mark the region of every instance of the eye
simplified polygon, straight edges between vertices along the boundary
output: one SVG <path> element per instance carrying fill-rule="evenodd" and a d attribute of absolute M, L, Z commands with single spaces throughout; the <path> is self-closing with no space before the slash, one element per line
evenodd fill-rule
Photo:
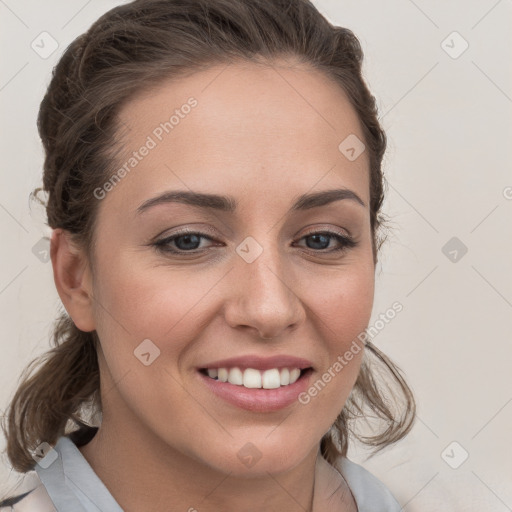
<path fill-rule="evenodd" d="M 181 255 L 203 253 L 207 248 L 201 247 L 201 239 L 206 239 L 215 243 L 215 239 L 205 233 L 189 231 L 183 231 L 159 240 L 152 244 L 158 250 L 164 253 L 179 254 Z M 298 240 L 312 240 L 306 247 L 314 252 L 329 253 L 342 251 L 356 246 L 357 244 L 350 236 L 332 231 L 317 231 L 308 233 Z M 334 239 L 339 245 L 328 250 L 330 243 Z"/>
<path fill-rule="evenodd" d="M 336 232 L 326 230 L 328 231 L 317 231 L 308 233 L 299 240 L 306 239 L 314 240 L 310 243 L 307 243 L 307 248 L 312 249 L 316 252 L 331 253 L 345 250 L 356 246 L 357 244 L 350 236 Z M 338 246 L 326 251 L 332 238 L 338 243 Z"/>
<path fill-rule="evenodd" d="M 198 252 L 202 252 L 202 249 L 199 249 L 201 239 L 213 241 L 213 238 L 203 233 L 198 232 L 184 231 L 165 238 L 158 241 L 153 244 L 160 251 L 168 253 L 181 254 L 189 253 L 194 254 Z M 170 244 L 175 244 L 175 247 L 174 247 Z"/>

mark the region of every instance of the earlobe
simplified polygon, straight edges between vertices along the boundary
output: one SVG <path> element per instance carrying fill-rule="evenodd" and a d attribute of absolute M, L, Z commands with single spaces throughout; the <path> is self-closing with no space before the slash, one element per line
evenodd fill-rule
<path fill-rule="evenodd" d="M 89 332 L 95 330 L 95 325 L 93 311 L 92 282 L 87 258 L 82 249 L 74 244 L 68 231 L 59 228 L 52 231 L 50 254 L 52 263 L 55 284 L 63 305 L 77 327 L 84 332 Z"/>

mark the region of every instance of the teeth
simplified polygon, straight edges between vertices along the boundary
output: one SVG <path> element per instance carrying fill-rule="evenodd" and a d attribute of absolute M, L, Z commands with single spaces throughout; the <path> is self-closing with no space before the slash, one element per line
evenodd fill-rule
<path fill-rule="evenodd" d="M 227 382 L 228 380 L 228 370 L 225 368 L 219 368 L 218 371 L 218 380 L 222 382 Z"/>
<path fill-rule="evenodd" d="M 235 385 L 242 385 L 244 376 L 239 368 L 233 368 L 229 371 L 228 378 L 228 382 Z"/>
<path fill-rule="evenodd" d="M 302 371 L 298 368 L 284 368 L 280 370 L 276 368 L 262 371 L 256 369 L 248 368 L 243 371 L 237 367 L 226 369 L 228 368 L 208 369 L 207 373 L 210 378 L 218 380 L 222 382 L 228 382 L 231 384 L 253 389 L 255 388 L 274 389 L 292 384 L 297 381 Z"/>
<path fill-rule="evenodd" d="M 248 368 L 243 373 L 243 386 L 247 388 L 262 388 L 262 377 L 260 371 L 253 369 Z M 238 368 L 234 368 L 230 370 L 230 373 L 235 370 L 238 370 Z"/>
<path fill-rule="evenodd" d="M 281 387 L 280 377 L 280 373 L 278 369 L 271 369 L 265 371 L 262 375 L 262 387 L 265 389 L 273 389 Z"/>
<path fill-rule="evenodd" d="M 290 384 L 292 384 L 297 381 L 300 375 L 300 370 L 296 368 L 295 368 L 290 371 Z"/>

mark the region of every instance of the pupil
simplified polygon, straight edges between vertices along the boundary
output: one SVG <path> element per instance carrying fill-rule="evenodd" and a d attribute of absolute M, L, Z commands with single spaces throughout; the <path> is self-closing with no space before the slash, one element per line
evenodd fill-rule
<path fill-rule="evenodd" d="M 179 237 L 175 240 L 176 245 L 181 249 L 196 249 L 199 244 L 199 237 L 196 235 L 190 234 L 192 235 L 183 235 Z M 192 239 L 193 240 L 192 245 L 197 245 L 194 247 L 192 247 L 186 242 L 191 240 Z M 185 244 L 179 243 L 180 240 L 186 240 Z"/>
<path fill-rule="evenodd" d="M 324 234 L 313 234 L 315 235 L 311 235 L 307 238 L 312 239 L 318 241 L 319 237 L 320 239 L 322 238 L 327 242 L 326 246 L 328 246 L 329 240 L 328 241 L 329 236 Z M 314 245 L 318 242 L 313 242 L 313 247 L 308 243 L 308 247 L 317 249 L 320 248 L 326 248 L 324 247 L 315 247 Z"/>

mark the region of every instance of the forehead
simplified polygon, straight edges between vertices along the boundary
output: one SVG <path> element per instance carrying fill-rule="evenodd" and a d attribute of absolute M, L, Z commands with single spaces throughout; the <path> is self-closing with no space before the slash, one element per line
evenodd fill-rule
<path fill-rule="evenodd" d="M 362 141 L 363 135 L 358 117 L 342 88 L 323 73 L 308 66 L 287 61 L 276 61 L 271 64 L 242 63 L 220 64 L 184 77 L 165 81 L 143 91 L 123 106 L 118 116 L 124 126 L 122 163 L 126 163 L 133 153 L 144 146 L 152 147 L 110 196 L 129 197 L 134 209 L 144 199 L 167 188 L 191 189 L 204 192 L 248 192 L 255 196 L 285 195 L 288 189 L 293 196 L 313 188 L 317 182 L 319 188 L 342 187 L 356 189 L 359 196 L 368 204 L 368 157 L 365 151 L 356 161 L 349 161 L 341 152 L 338 145 L 347 138 L 355 136 Z"/>

